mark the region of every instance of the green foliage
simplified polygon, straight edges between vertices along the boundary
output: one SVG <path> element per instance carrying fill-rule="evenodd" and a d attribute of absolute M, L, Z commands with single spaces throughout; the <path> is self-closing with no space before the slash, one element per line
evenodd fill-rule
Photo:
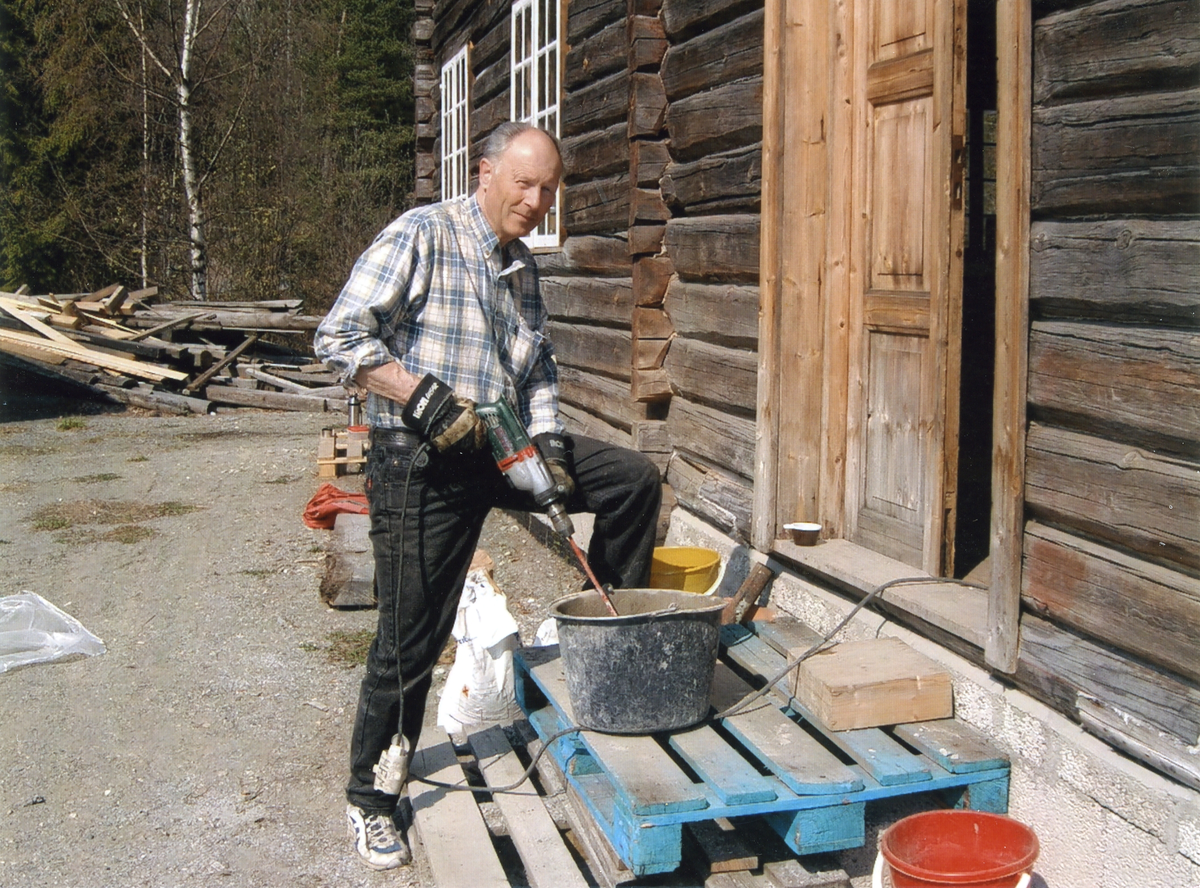
<path fill-rule="evenodd" d="M 414 0 L 263 0 L 223 7 L 229 13 L 202 40 L 192 109 L 208 227 L 209 294 L 215 299 L 305 298 L 311 311 L 331 303 L 354 259 L 380 227 L 405 208 L 413 182 L 413 58 L 410 37 Z M 37 292 L 88 292 L 110 283 L 142 284 L 141 272 L 169 298 L 185 295 L 189 287 L 188 224 L 180 182 L 177 109 L 171 82 L 144 54 L 113 0 L 0 0 L 0 288 L 27 284 Z M 143 17 L 147 42 L 168 68 L 173 64 L 184 0 L 123 0 L 133 15 Z"/>

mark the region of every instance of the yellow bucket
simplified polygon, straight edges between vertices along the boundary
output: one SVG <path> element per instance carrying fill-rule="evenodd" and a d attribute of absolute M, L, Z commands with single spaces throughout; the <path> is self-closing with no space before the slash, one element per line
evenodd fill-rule
<path fill-rule="evenodd" d="M 696 593 L 705 593 L 713 586 L 719 573 L 720 557 L 716 551 L 698 547 L 656 547 L 653 553 L 649 586 L 656 589 L 673 589 Z"/>

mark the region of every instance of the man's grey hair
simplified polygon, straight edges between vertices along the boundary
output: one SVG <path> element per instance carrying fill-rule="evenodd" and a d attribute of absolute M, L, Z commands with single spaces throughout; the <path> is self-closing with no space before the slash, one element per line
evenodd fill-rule
<path fill-rule="evenodd" d="M 482 156 L 493 164 L 497 163 L 516 137 L 528 131 L 535 130 L 542 133 L 550 139 L 562 163 L 562 152 L 559 140 L 555 135 L 526 122 L 507 121 L 497 126 L 489 135 L 483 145 Z"/>

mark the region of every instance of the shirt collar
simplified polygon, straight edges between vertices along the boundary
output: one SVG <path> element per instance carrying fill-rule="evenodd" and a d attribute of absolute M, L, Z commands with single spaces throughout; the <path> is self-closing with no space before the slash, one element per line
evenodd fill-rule
<path fill-rule="evenodd" d="M 485 256 L 490 256 L 499 247 L 499 237 L 492 228 L 485 215 L 476 195 L 472 195 L 467 199 L 468 208 L 467 219 L 472 233 L 480 245 Z"/>

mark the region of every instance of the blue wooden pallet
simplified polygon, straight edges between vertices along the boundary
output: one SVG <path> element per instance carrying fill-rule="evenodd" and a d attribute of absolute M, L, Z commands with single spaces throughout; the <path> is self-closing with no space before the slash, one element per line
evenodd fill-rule
<path fill-rule="evenodd" d="M 865 805 L 870 801 L 919 792 L 940 791 L 949 805 L 1006 813 L 1010 762 L 978 732 L 955 719 L 835 733 L 820 726 L 787 693 L 784 680 L 767 697 L 737 715 L 681 731 L 645 736 L 610 735 L 587 731 L 567 735 L 549 744 L 550 754 L 616 852 L 637 877 L 673 871 L 680 865 L 683 823 L 760 814 L 799 855 L 861 847 L 865 842 Z M 712 697 L 714 712 L 722 711 L 784 667 L 786 651 L 807 648 L 808 631 L 799 625 L 724 626 Z M 556 646 L 519 650 L 517 657 L 517 700 L 542 740 L 575 723 Z"/>

